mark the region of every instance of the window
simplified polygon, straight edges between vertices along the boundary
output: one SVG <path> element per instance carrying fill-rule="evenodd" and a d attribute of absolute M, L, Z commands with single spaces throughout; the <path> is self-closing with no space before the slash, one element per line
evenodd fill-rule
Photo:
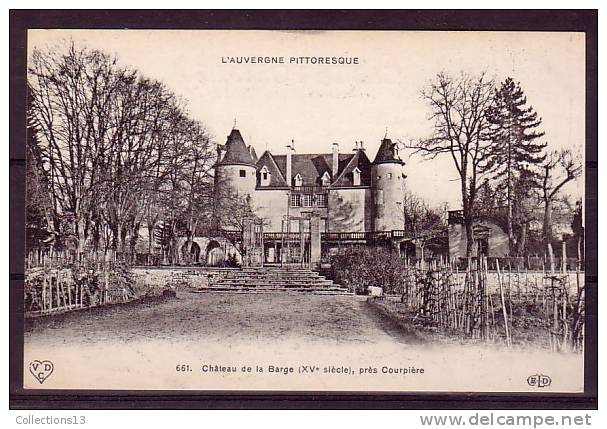
<path fill-rule="evenodd" d="M 240 169 L 239 172 L 240 177 L 246 177 L 246 170 L 242 169 Z"/>
<path fill-rule="evenodd" d="M 331 180 L 330 176 L 328 172 L 325 172 L 322 177 L 321 180 L 322 186 L 325 187 L 329 186 L 331 181 Z"/>
<path fill-rule="evenodd" d="M 260 185 L 263 186 L 268 186 L 270 185 L 270 181 L 271 175 L 267 167 L 265 166 L 264 165 L 260 171 Z"/>
<path fill-rule="evenodd" d="M 327 205 L 327 195 L 325 194 L 317 194 L 316 197 L 316 206 L 321 207 L 326 207 Z"/>
<path fill-rule="evenodd" d="M 387 177 L 388 179 L 392 179 L 392 173 L 388 173 Z"/>
<path fill-rule="evenodd" d="M 295 179 L 295 186 L 299 187 L 302 186 L 303 182 L 302 176 L 299 174 L 297 174 L 294 179 Z"/>
<path fill-rule="evenodd" d="M 303 197 L 303 206 L 306 207 L 312 207 L 313 205 L 313 195 L 311 194 L 304 194 Z"/>
<path fill-rule="evenodd" d="M 291 206 L 294 207 L 300 207 L 301 205 L 301 195 L 299 194 L 292 194 L 291 197 Z"/>
<path fill-rule="evenodd" d="M 353 171 L 353 186 L 360 186 L 361 182 L 361 170 L 356 167 Z"/>

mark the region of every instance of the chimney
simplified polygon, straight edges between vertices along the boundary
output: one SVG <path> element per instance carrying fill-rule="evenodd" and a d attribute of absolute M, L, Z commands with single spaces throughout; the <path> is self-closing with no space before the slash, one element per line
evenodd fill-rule
<path fill-rule="evenodd" d="M 365 151 L 365 148 L 363 146 L 363 141 L 360 141 L 360 143 L 359 150 L 364 151 Z"/>
<path fill-rule="evenodd" d="M 337 177 L 339 165 L 339 147 L 338 143 L 333 143 L 332 146 L 332 177 L 333 181 Z"/>
<path fill-rule="evenodd" d="M 357 152 L 358 150 L 358 141 L 355 141 L 355 146 L 353 150 L 353 152 Z"/>
<path fill-rule="evenodd" d="M 289 187 L 293 186 L 292 185 L 292 154 L 295 150 L 294 145 L 294 140 L 292 140 L 290 145 L 286 146 L 287 150 L 286 155 L 286 180 Z"/>

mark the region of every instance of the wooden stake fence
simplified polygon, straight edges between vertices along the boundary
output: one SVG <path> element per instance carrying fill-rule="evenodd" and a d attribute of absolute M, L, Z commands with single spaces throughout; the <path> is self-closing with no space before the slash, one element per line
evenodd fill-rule
<path fill-rule="evenodd" d="M 492 287 L 490 283 L 487 257 L 469 259 L 466 270 L 462 273 L 456 264 L 452 265 L 443 260 L 425 261 L 406 266 L 401 302 L 415 314 L 414 322 L 445 330 L 473 339 L 502 342 L 510 348 L 515 342 L 513 327 L 518 317 L 530 308 L 539 307 L 541 318 L 540 323 L 547 327 L 549 334 L 547 342 L 553 350 L 561 350 L 565 347 L 580 351 L 583 340 L 583 288 L 579 283 L 579 273 L 576 273 L 577 294 L 571 295 L 568 275 L 550 276 L 544 270 L 531 278 L 527 268 L 514 268 L 509 263 L 506 271 L 502 270 L 499 260 L 495 260 Z M 501 312 L 501 318 L 496 317 L 496 311 Z"/>

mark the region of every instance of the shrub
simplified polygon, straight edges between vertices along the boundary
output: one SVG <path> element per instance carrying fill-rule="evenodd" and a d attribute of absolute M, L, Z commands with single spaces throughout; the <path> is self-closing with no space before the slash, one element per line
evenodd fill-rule
<path fill-rule="evenodd" d="M 331 267 L 328 274 L 334 281 L 358 294 L 368 294 L 368 286 L 378 286 L 383 288 L 384 293 L 389 294 L 402 293 L 405 276 L 405 267 L 404 262 L 395 251 L 384 248 L 357 247 L 340 252 L 330 258 Z"/>
<path fill-rule="evenodd" d="M 225 260 L 215 265 L 216 267 L 231 268 L 239 268 L 242 266 L 241 265 L 238 261 L 236 254 L 230 253 Z"/>

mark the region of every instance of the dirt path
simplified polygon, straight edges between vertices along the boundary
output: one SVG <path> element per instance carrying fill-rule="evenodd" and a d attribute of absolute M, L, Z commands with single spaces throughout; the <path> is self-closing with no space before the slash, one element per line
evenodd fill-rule
<path fill-rule="evenodd" d="M 176 389 L 267 390 L 421 391 L 434 390 L 459 391 L 522 391 L 532 389 L 526 381 L 530 374 L 541 373 L 550 375 L 554 381 L 550 391 L 579 391 L 583 385 L 583 356 L 495 349 L 491 347 L 435 344 L 422 344 L 383 318 L 362 298 L 351 296 L 317 296 L 313 295 L 202 293 L 182 292 L 175 298 L 96 309 L 30 321 L 26 327 L 24 354 L 24 382 L 27 388 L 104 389 Z M 53 375 L 42 386 L 30 373 L 28 364 L 37 360 L 47 360 L 54 363 Z M 384 372 L 384 368 L 398 369 L 417 368 L 425 371 L 406 375 Z M 236 373 L 210 372 L 203 369 L 217 366 L 234 367 Z M 290 375 L 270 373 L 269 366 L 292 368 Z M 319 368 L 314 374 L 298 374 L 302 364 Z M 241 370 L 245 367 L 266 369 L 262 372 Z M 325 372 L 347 367 L 350 372 Z M 188 372 L 178 371 L 184 365 L 188 365 Z"/>
<path fill-rule="evenodd" d="M 47 342 L 64 343 L 128 342 L 149 339 L 177 342 L 198 341 L 202 338 L 221 341 L 258 340 L 262 341 L 301 340 L 306 342 L 317 341 L 340 343 L 375 343 L 381 341 L 408 342 L 406 338 L 368 306 L 364 298 L 347 296 L 325 296 L 281 293 L 271 294 L 194 293 L 181 291 L 176 298 L 157 303 L 141 303 L 73 313 L 51 318 L 43 318 L 32 321 L 26 329 L 26 341 L 39 344 Z"/>

